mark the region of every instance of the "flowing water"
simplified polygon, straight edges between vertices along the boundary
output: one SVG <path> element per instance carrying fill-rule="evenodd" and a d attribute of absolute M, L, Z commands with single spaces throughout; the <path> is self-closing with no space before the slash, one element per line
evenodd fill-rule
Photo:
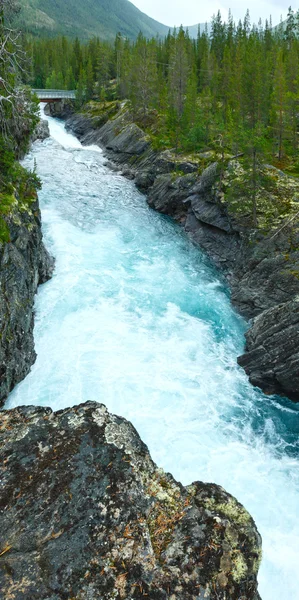
<path fill-rule="evenodd" d="M 131 420 L 148 446 L 154 460 L 186 485 L 196 480 L 217 482 L 236 496 L 252 514 L 262 535 L 264 556 L 259 576 L 259 589 L 263 600 L 299 600 L 298 542 L 299 538 L 299 486 L 298 457 L 299 407 L 287 400 L 265 396 L 250 385 L 244 373 L 236 364 L 236 356 L 242 352 L 246 324 L 232 309 L 226 287 L 201 251 L 192 245 L 178 226 L 148 208 L 145 199 L 130 182 L 105 167 L 103 154 L 95 147 L 84 148 L 74 137 L 66 133 L 62 123 L 49 118 L 52 137 L 44 142 L 36 142 L 24 163 L 32 168 L 35 160 L 43 185 L 40 196 L 46 245 L 56 258 L 56 271 L 51 281 L 40 287 L 36 301 L 35 341 L 38 358 L 29 375 L 10 395 L 6 408 L 24 404 L 37 404 L 58 409 L 89 400 L 103 402 L 109 410 Z"/>

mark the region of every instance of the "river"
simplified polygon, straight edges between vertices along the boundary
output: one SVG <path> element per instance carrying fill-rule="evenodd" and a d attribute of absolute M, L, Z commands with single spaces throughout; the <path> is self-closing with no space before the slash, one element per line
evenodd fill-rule
<path fill-rule="evenodd" d="M 286 399 L 266 396 L 252 387 L 236 362 L 237 355 L 243 352 L 245 323 L 231 307 L 227 288 L 204 254 L 189 241 L 178 225 L 151 210 L 132 182 L 107 168 L 103 154 L 97 147 L 83 148 L 78 140 L 66 132 L 61 122 L 49 118 L 51 138 L 35 144 L 23 164 L 32 168 L 35 162 L 44 187 L 39 195 L 42 212 L 44 237 L 47 247 L 56 258 L 56 269 L 52 280 L 40 287 L 36 300 L 35 340 L 38 358 L 29 375 L 10 395 L 5 408 L 26 404 L 50 406 L 55 410 L 90 400 L 102 401 L 109 410 L 132 421 L 157 463 L 185 484 L 198 480 L 215 482 L 223 486 L 243 503 L 253 516 L 262 535 L 264 556 L 259 575 L 259 590 L 263 600 L 299 600 L 298 550 L 299 546 L 299 406 Z"/>

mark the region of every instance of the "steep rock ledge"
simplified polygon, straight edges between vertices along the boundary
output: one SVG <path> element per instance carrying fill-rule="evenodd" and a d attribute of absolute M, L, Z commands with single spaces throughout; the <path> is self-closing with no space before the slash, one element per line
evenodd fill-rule
<path fill-rule="evenodd" d="M 29 207 L 21 208 L 11 218 L 7 217 L 10 234 L 10 243 L 0 243 L 0 407 L 12 389 L 18 383 L 27 375 L 36 358 L 33 335 L 34 315 L 33 311 L 34 299 L 38 284 L 45 282 L 50 278 L 53 270 L 53 261 L 44 247 L 42 240 L 40 211 L 37 198 Z"/>
<path fill-rule="evenodd" d="M 249 375 L 251 382 L 258 387 L 267 378 L 267 387 L 274 392 L 278 389 L 286 391 L 290 397 L 298 398 L 299 392 L 299 347 L 298 343 L 299 319 L 299 296 L 296 296 L 292 301 L 276 306 L 272 309 L 264 311 L 255 319 L 253 325 L 246 335 L 246 353 L 237 360 Z"/>
<path fill-rule="evenodd" d="M 0 413 L 0 506 L 1 520 L 0 543 L 0 588 L 4 597 L 16 600 L 63 600 L 67 598 L 79 600 L 140 599 L 146 596 L 152 600 L 259 600 L 257 589 L 257 575 L 261 553 L 261 540 L 253 520 L 240 503 L 217 485 L 196 482 L 185 488 L 155 465 L 134 427 L 125 419 L 109 414 L 103 404 L 89 403 L 54 413 L 48 408 L 23 407 Z"/>
<path fill-rule="evenodd" d="M 40 119 L 31 137 L 31 143 L 32 143 L 37 140 L 41 140 L 42 141 L 50 137 L 50 133 L 49 128 L 48 121 L 43 119 Z"/>

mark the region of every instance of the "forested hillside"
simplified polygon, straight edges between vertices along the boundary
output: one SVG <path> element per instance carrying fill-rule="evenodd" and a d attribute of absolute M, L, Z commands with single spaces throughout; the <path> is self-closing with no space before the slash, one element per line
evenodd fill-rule
<path fill-rule="evenodd" d="M 299 57 L 299 42 L 298 38 L 299 18 L 290 8 L 286 28 L 282 26 L 273 30 L 267 21 L 264 27 L 251 26 L 249 12 L 237 26 L 231 17 L 228 24 L 223 24 L 220 13 L 213 19 L 211 35 L 204 31 L 194 41 L 181 29 L 162 40 L 152 39 L 148 41 L 140 34 L 136 42 L 131 42 L 118 35 L 113 46 L 95 39 L 84 45 L 61 38 L 51 41 L 33 41 L 29 45 L 33 58 L 32 84 L 38 87 L 77 88 L 77 105 L 95 99 L 106 101 L 125 98 L 130 100 L 135 119 L 149 134 L 155 147 L 167 147 L 190 153 L 208 151 L 218 152 L 224 165 L 227 156 L 241 156 L 244 174 L 235 175 L 234 194 L 240 195 L 239 187 L 248 189 L 252 207 L 252 218 L 256 223 L 256 207 L 258 190 L 262 184 L 264 190 L 262 202 L 272 195 L 276 184 L 272 178 L 268 181 L 262 165 L 267 161 L 295 176 L 299 175 L 298 148 Z M 284 191 L 283 203 L 276 197 L 277 210 L 289 209 L 289 190 Z M 94 115 L 100 109 L 95 105 L 88 107 Z"/>
<path fill-rule="evenodd" d="M 45 35 L 62 34 L 73 37 L 77 36 L 81 39 L 85 39 L 99 35 L 102 39 L 113 40 L 117 32 L 131 39 L 135 39 L 140 31 L 147 37 L 167 35 L 168 27 L 152 19 L 138 9 L 128 0 L 86 0 L 82 3 L 75 0 L 20 0 L 21 10 L 15 23 L 24 31 L 28 31 L 37 34 Z"/>

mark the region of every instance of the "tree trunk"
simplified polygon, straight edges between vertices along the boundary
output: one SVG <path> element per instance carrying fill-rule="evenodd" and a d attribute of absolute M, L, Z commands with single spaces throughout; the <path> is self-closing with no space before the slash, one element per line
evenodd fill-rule
<path fill-rule="evenodd" d="M 257 152 L 255 148 L 253 150 L 253 169 L 252 180 L 253 184 L 252 205 L 252 215 L 253 223 L 254 227 L 257 227 L 257 204 L 256 200 L 257 192 Z"/>

